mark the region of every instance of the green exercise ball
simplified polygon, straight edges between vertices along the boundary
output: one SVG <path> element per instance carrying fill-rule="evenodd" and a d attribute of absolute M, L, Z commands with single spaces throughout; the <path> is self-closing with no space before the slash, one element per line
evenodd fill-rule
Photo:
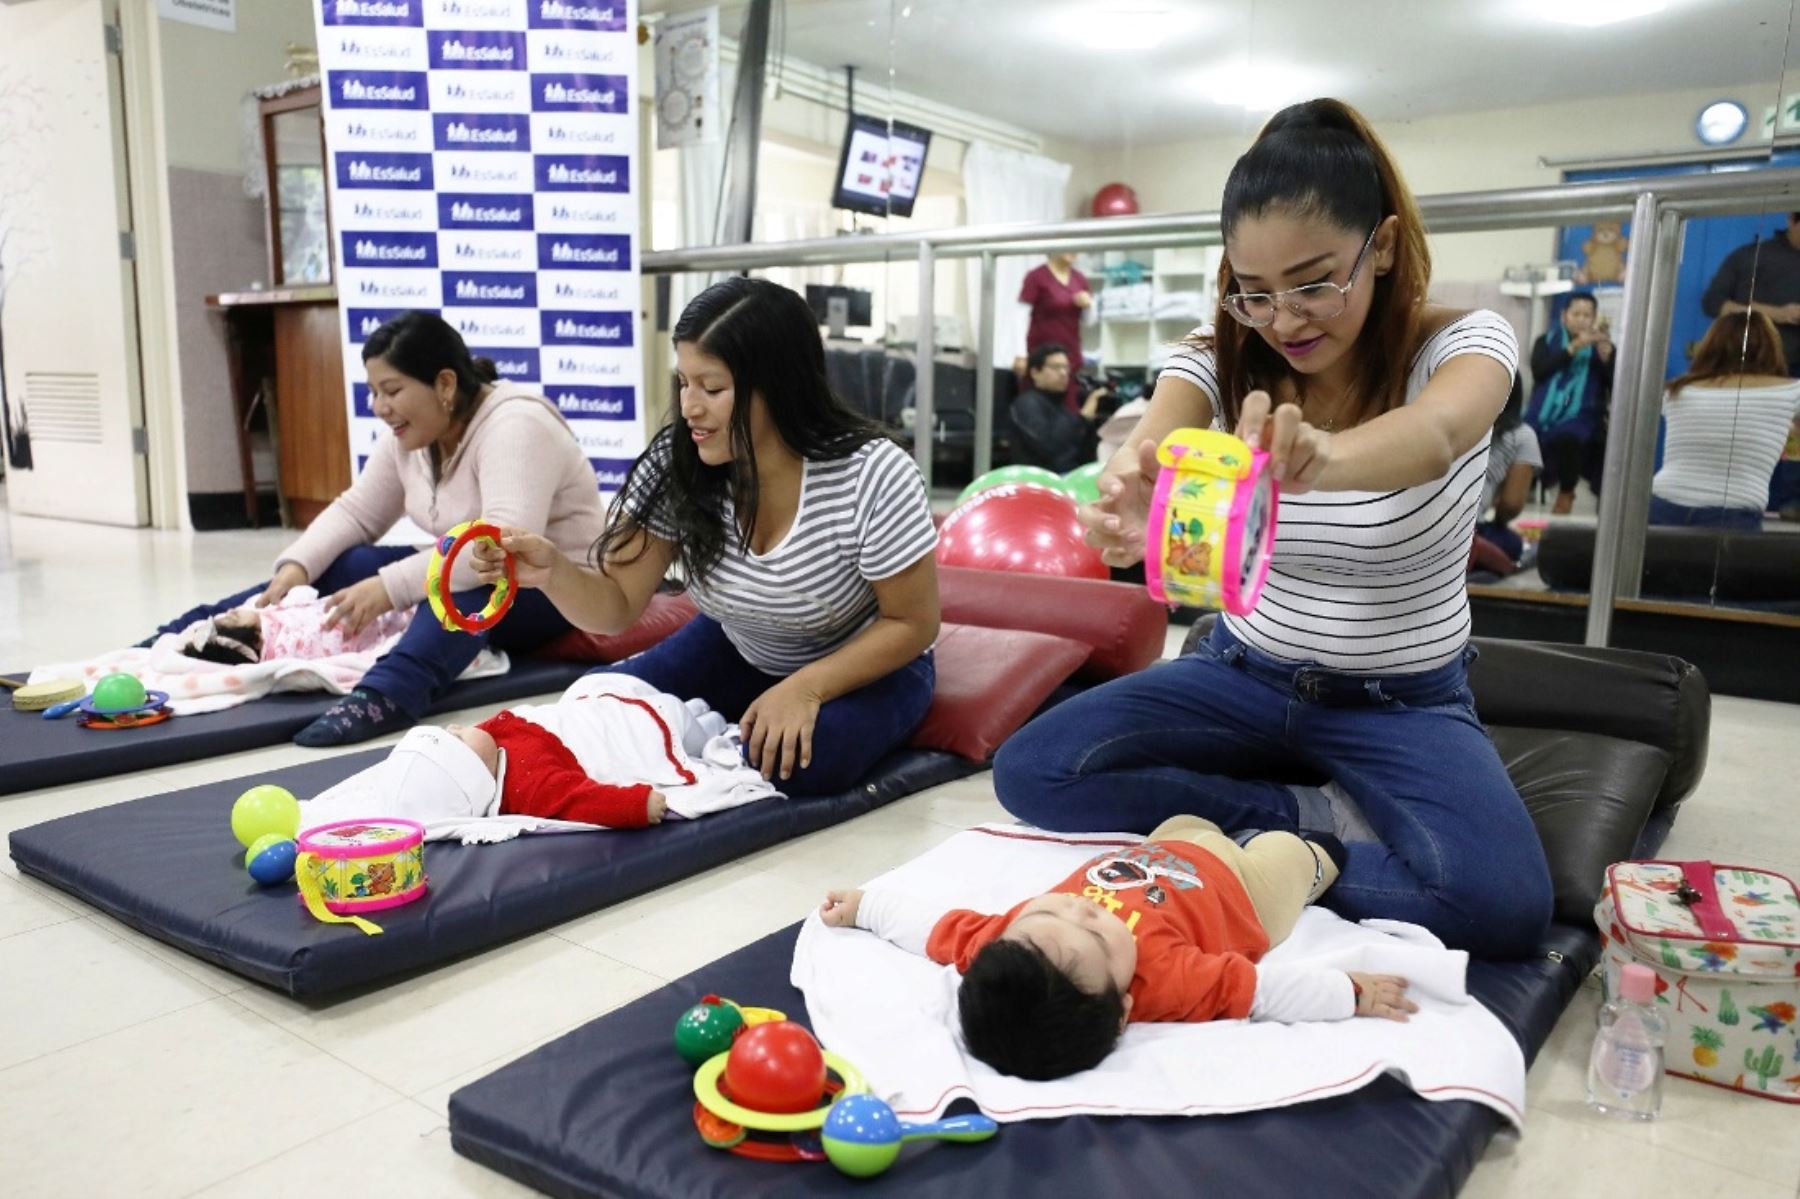
<path fill-rule="evenodd" d="M 1012 465 L 991 470 L 973 480 L 959 495 L 957 501 L 958 506 L 977 494 L 1008 484 L 1034 484 L 1067 494 L 1072 494 L 1069 484 L 1064 479 L 1053 472 L 1039 467 L 1022 465 Z"/>
<path fill-rule="evenodd" d="M 1104 468 L 1102 463 L 1096 461 L 1075 469 L 1063 476 L 1063 487 L 1075 497 L 1078 503 L 1089 504 L 1097 502 L 1100 497 L 1098 481 Z"/>

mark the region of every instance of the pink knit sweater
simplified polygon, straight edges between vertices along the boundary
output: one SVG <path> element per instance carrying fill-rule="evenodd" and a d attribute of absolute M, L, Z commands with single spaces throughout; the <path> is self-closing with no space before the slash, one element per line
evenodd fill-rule
<path fill-rule="evenodd" d="M 381 435 L 361 475 L 275 562 L 297 562 L 315 581 L 345 549 L 377 541 L 404 515 L 436 538 L 463 522 L 480 518 L 541 533 L 572 557 L 583 561 L 604 527 L 604 511 L 591 467 L 571 428 L 550 402 L 521 385 L 501 381 L 478 408 L 457 449 L 437 477 L 429 450 L 403 452 L 391 434 Z M 423 601 L 430 546 L 383 568 L 379 574 L 393 607 L 405 610 Z M 478 585 L 467 552 L 459 555 L 451 586 L 458 591 Z"/>

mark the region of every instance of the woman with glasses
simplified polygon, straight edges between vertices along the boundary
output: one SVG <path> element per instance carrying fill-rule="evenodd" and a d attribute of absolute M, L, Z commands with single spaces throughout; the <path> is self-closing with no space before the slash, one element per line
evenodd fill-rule
<path fill-rule="evenodd" d="M 1072 698 L 1031 724 L 1002 748 L 995 765 L 998 798 L 1013 814 L 1052 830 L 1150 829 L 1177 813 L 1203 816 L 1246 839 L 1265 829 L 1298 830 L 1346 841 L 1347 866 L 1326 902 L 1351 919 L 1382 917 L 1420 923 L 1450 944 L 1487 957 L 1530 954 L 1549 924 L 1552 891 L 1543 850 L 1523 804 L 1476 716 L 1466 680 L 1470 620 L 1464 580 L 1493 425 L 1510 393 L 1518 351 L 1512 328 L 1492 311 L 1459 312 L 1426 302 L 1430 258 L 1416 205 L 1389 156 L 1360 115 L 1336 100 L 1314 100 L 1277 113 L 1230 174 L 1221 207 L 1225 254 L 1216 325 L 1199 330 L 1159 378 L 1150 407 L 1100 479 L 1102 499 L 1082 511 L 1090 540 L 1118 567 L 1142 560 L 1157 443 L 1177 427 L 1226 429 L 1269 451 L 1282 492 L 1272 570 L 1254 613 L 1222 617 L 1192 654 Z"/>

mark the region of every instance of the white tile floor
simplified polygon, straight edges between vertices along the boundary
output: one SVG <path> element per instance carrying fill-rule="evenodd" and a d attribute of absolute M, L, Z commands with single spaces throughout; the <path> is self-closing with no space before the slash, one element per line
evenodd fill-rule
<path fill-rule="evenodd" d="M 304 1167 L 326 1158 L 345 1177 L 407 1177 L 421 1196 L 524 1194 L 521 1189 L 452 1153 L 444 1120 L 449 1093 L 549 1039 L 801 916 L 828 881 L 856 881 L 901 862 L 974 822 L 1003 818 L 985 774 L 930 790 L 852 822 L 389 988 L 323 1007 L 291 1001 L 167 948 L 0 864 L 0 1188 L 14 1196 L 309 1195 L 315 1187 Z M 1481 1197 L 1651 1192 L 1752 1199 L 1795 1196 L 1800 1177 L 1800 1112 L 1670 1078 L 1663 1121 L 1647 1128 L 1600 1121 L 1581 1107 L 1581 1080 L 1597 994 L 1590 984 L 1564 1018 L 1531 1073 L 1527 1134 L 1494 1143 L 1465 1193 Z M 248 583 L 286 539 L 277 531 L 190 536 L 8 518 L 0 510 L 0 665 L 17 666 L 125 644 L 147 633 L 151 617 Z M 1794 708 L 1725 698 L 1716 701 L 1709 771 L 1666 846 L 1669 855 L 1753 859 L 1800 874 L 1800 825 L 1793 813 L 1800 754 Z M 260 771 L 313 753 L 286 745 L 123 778 L 0 798 L 0 832 L 137 796 Z"/>

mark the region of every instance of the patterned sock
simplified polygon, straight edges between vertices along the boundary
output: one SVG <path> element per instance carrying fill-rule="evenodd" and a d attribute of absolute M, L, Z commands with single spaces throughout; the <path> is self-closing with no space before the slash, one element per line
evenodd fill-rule
<path fill-rule="evenodd" d="M 306 747 L 320 748 L 359 743 L 413 725 L 415 720 L 400 708 L 395 701 L 377 692 L 359 688 L 343 698 L 296 735 L 294 743 Z"/>

